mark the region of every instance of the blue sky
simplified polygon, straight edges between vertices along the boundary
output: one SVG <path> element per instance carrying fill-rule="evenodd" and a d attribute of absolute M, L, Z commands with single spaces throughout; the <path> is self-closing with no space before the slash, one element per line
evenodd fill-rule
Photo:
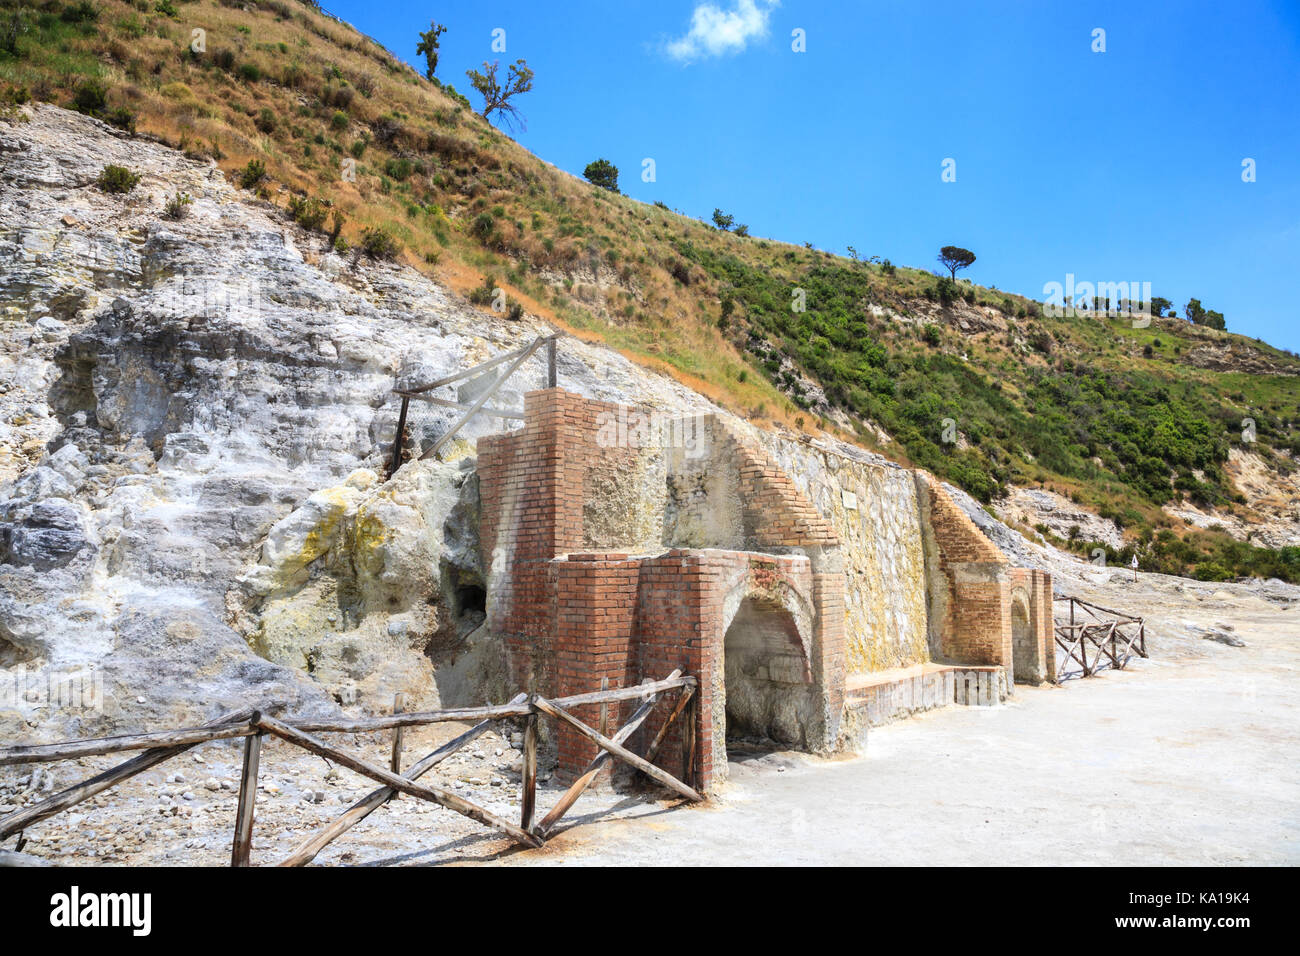
<path fill-rule="evenodd" d="M 540 157 L 576 174 L 598 156 L 619 166 L 624 193 L 706 218 L 719 206 L 759 235 L 845 253 L 847 246 L 906 265 L 933 268 L 940 245 L 961 244 L 979 256 L 967 274 L 978 282 L 1041 299 L 1051 281 L 1151 282 L 1153 293 L 1173 300 L 1179 313 L 1190 296 L 1225 314 L 1230 329 L 1300 352 L 1300 105 L 1300 1 L 1230 3 L 946 2 L 814 2 L 810 0 L 625 0 L 440 4 L 330 0 L 325 7 L 422 69 L 416 35 L 432 18 L 445 25 L 438 75 L 478 102 L 464 75 L 485 60 L 524 58 L 537 73 L 533 91 L 519 101 L 528 125 L 516 138 Z M 656 160 L 656 182 L 640 180 L 645 157 Z M 956 182 L 941 181 L 942 162 L 955 159 Z M 1255 160 L 1256 182 L 1242 182 L 1242 161 Z M 505 29 L 505 53 L 490 49 L 495 28 Z M 806 52 L 791 50 L 795 29 L 804 30 Z M 1096 28 L 1105 30 L 1105 52 L 1092 52 Z"/>

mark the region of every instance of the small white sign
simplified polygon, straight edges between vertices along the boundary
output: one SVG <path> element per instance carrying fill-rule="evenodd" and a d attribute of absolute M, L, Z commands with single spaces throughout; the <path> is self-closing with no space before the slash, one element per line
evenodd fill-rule
<path fill-rule="evenodd" d="M 845 508 L 851 510 L 858 510 L 858 504 L 856 494 L 847 490 L 842 490 L 841 494 L 842 498 L 842 503 Z"/>

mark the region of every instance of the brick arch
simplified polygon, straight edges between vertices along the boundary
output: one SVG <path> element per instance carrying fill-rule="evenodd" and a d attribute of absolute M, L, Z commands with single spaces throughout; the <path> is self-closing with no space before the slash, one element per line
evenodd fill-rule
<path fill-rule="evenodd" d="M 808 748 L 817 736 L 820 699 L 812 670 L 815 610 L 807 558 L 795 557 L 784 571 L 765 563 L 745 566 L 726 583 L 715 637 L 714 686 L 718 689 L 712 699 L 712 719 L 718 764 L 725 766 L 728 742 L 743 739 L 765 746 Z"/>
<path fill-rule="evenodd" d="M 723 599 L 721 633 L 725 636 L 736 622 L 737 617 L 747 609 L 775 613 L 782 613 L 790 620 L 792 627 L 788 635 L 792 644 L 799 652 L 806 681 L 812 680 L 810 659 L 815 608 L 811 594 L 788 577 L 774 575 L 769 569 L 751 566 L 745 569 L 743 576 L 733 583 Z"/>
<path fill-rule="evenodd" d="M 1023 587 L 1015 587 L 1010 592 L 1010 609 L 1012 644 L 1012 676 L 1019 674 L 1030 675 L 1038 669 L 1038 657 L 1037 636 L 1035 632 L 1029 594 Z"/>
<path fill-rule="evenodd" d="M 1040 570 L 1017 568 L 1010 570 L 1008 595 L 1012 672 L 1015 680 L 1024 683 L 1035 683 L 1054 680 L 1056 667 L 1052 614 L 1052 590 L 1050 576 Z"/>

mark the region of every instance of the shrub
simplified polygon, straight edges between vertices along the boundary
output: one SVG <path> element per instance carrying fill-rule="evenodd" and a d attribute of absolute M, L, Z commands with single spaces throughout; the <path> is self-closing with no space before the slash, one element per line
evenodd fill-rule
<path fill-rule="evenodd" d="M 351 156 L 358 159 L 361 158 L 367 146 L 366 140 L 355 140 L 352 144 L 349 150 Z"/>
<path fill-rule="evenodd" d="M 262 75 L 259 67 L 251 63 L 244 63 L 239 67 L 238 72 L 239 77 L 245 81 L 251 83 L 255 83 L 260 81 Z"/>
<path fill-rule="evenodd" d="M 167 199 L 164 206 L 164 216 L 171 220 L 180 220 L 186 216 L 193 201 L 191 197 L 187 194 L 178 191 Z"/>
<path fill-rule="evenodd" d="M 944 306 L 948 306 L 952 304 L 961 293 L 954 281 L 948 277 L 940 277 L 934 289 L 934 297 L 938 299 Z"/>
<path fill-rule="evenodd" d="M 255 122 L 255 127 L 263 133 L 269 134 L 273 133 L 276 127 L 276 117 L 274 112 L 269 108 L 262 108 Z"/>
<path fill-rule="evenodd" d="M 328 105 L 332 105 L 338 109 L 345 110 L 350 106 L 354 95 L 353 91 L 350 87 L 342 86 L 335 88 L 327 86 L 322 97 L 323 101 Z"/>
<path fill-rule="evenodd" d="M 521 320 L 524 314 L 524 310 L 522 306 L 519 302 L 513 302 L 509 304 L 507 311 L 507 316 L 510 320 L 517 321 Z"/>
<path fill-rule="evenodd" d="M 60 13 L 60 18 L 63 22 L 76 24 L 97 22 L 99 15 L 99 10 L 93 4 L 83 1 L 66 7 Z"/>
<path fill-rule="evenodd" d="M 1221 564 L 1213 561 L 1197 564 L 1193 575 L 1198 581 L 1221 582 L 1231 580 L 1233 574 Z"/>
<path fill-rule="evenodd" d="M 931 323 L 926 325 L 923 330 L 922 337 L 927 344 L 933 346 L 938 346 L 942 341 L 940 328 L 935 324 Z"/>
<path fill-rule="evenodd" d="M 251 189 L 261 183 L 266 177 L 266 172 L 264 164 L 260 159 L 250 159 L 239 175 L 239 183 L 243 188 Z"/>
<path fill-rule="evenodd" d="M 138 184 L 141 178 L 139 174 L 132 171 L 123 166 L 110 164 L 104 167 L 97 181 L 97 185 L 102 191 L 112 194 L 125 194 L 131 192 Z"/>
<path fill-rule="evenodd" d="M 214 51 L 212 56 L 214 64 L 224 71 L 229 72 L 234 68 L 236 58 L 234 52 L 229 49 L 223 48 Z"/>
<path fill-rule="evenodd" d="M 618 168 L 605 159 L 601 158 L 588 164 L 585 168 L 583 174 L 586 179 L 594 185 L 618 194 Z"/>
<path fill-rule="evenodd" d="M 473 220 L 471 226 L 471 234 L 481 242 L 487 242 L 495 230 L 495 219 L 489 212 L 481 212 Z"/>
<path fill-rule="evenodd" d="M 96 116 L 107 106 L 107 91 L 103 84 L 93 80 L 88 80 L 78 86 L 74 94 L 73 106 L 76 111 L 92 116 Z"/>
<path fill-rule="evenodd" d="M 467 297 L 471 303 L 481 306 L 489 305 L 494 301 L 497 284 L 495 277 L 489 274 L 485 276 L 481 285 L 470 292 Z"/>
<path fill-rule="evenodd" d="M 314 198 L 293 196 L 289 202 L 288 211 L 291 217 L 302 227 L 310 231 L 316 231 L 322 228 L 326 219 L 327 211 L 323 203 Z"/>
<path fill-rule="evenodd" d="M 329 241 L 330 246 L 341 252 L 346 248 L 346 242 L 341 237 L 341 232 L 345 222 L 345 218 L 340 210 L 336 209 L 332 212 L 331 221 L 331 227 Z"/>
<path fill-rule="evenodd" d="M 404 181 L 411 175 L 413 167 L 411 161 L 404 157 L 396 157 L 388 160 L 385 165 L 385 172 L 394 179 L 400 182 Z"/>
<path fill-rule="evenodd" d="M 381 227 L 369 227 L 363 231 L 360 248 L 364 254 L 370 258 L 378 260 L 390 260 L 396 258 L 401 252 L 400 243 Z"/>
<path fill-rule="evenodd" d="M 129 132 L 134 132 L 136 128 L 136 118 L 135 113 L 125 107 L 117 107 L 106 112 L 100 118 L 111 125 L 125 130 Z"/>
<path fill-rule="evenodd" d="M 896 266 L 888 259 L 883 259 L 880 265 L 882 273 L 888 276 L 894 276 L 896 273 Z"/>
<path fill-rule="evenodd" d="M 348 114 L 338 109 L 333 115 L 331 119 L 331 128 L 337 131 L 341 131 L 347 127 L 349 122 Z"/>

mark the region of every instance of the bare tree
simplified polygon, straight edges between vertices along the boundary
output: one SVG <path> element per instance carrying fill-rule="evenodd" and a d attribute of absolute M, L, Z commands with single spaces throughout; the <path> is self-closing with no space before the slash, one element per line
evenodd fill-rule
<path fill-rule="evenodd" d="M 507 81 L 503 87 L 498 78 L 499 62 L 483 63 L 484 72 L 469 70 L 466 74 L 472 85 L 484 98 L 484 105 L 480 114 L 489 119 L 494 111 L 509 126 L 517 125 L 525 129 L 524 118 L 512 100 L 516 96 L 531 90 L 534 74 L 522 58 L 508 66 Z"/>

